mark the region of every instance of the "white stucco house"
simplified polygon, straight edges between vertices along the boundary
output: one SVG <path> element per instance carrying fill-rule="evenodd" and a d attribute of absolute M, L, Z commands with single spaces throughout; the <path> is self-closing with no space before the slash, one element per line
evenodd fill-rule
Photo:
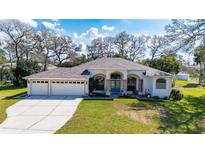
<path fill-rule="evenodd" d="M 183 80 L 188 81 L 189 79 L 189 75 L 190 74 L 181 72 L 176 75 L 176 79 L 181 80 Z"/>
<path fill-rule="evenodd" d="M 70 68 L 58 68 L 51 70 L 35 74 L 25 77 L 27 81 L 28 89 L 28 95 L 88 95 L 89 91 L 89 79 L 92 78 L 97 81 L 97 86 L 95 90 L 96 93 L 104 93 L 107 95 L 117 95 L 115 94 L 123 95 L 135 93 L 136 94 L 143 95 L 148 92 L 152 96 L 158 96 L 162 98 L 168 96 L 171 90 L 172 80 L 172 75 L 168 73 L 133 62 L 120 58 L 100 58 L 93 61 Z"/>

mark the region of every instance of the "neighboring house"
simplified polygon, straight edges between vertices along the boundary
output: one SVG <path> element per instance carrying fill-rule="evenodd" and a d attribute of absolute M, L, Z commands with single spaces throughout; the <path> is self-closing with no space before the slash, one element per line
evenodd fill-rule
<path fill-rule="evenodd" d="M 181 72 L 176 75 L 176 79 L 181 80 L 183 80 L 188 81 L 189 79 L 189 75 L 190 74 Z"/>
<path fill-rule="evenodd" d="M 97 82 L 97 86 L 95 92 L 102 93 L 109 95 L 115 94 L 124 95 L 133 93 L 143 95 L 149 92 L 151 96 L 155 96 L 164 97 L 168 96 L 171 90 L 172 80 L 172 75 L 168 73 L 155 69 L 133 62 L 120 58 L 101 58 L 96 60 L 70 68 L 58 68 L 48 71 L 42 72 L 25 77 L 28 82 L 28 95 L 88 95 L 89 91 L 89 78 L 93 77 Z"/>

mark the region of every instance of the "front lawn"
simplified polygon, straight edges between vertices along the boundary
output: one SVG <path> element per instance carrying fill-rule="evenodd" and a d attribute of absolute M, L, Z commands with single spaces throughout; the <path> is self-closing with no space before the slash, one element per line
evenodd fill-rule
<path fill-rule="evenodd" d="M 130 109 L 127 109 L 127 105 L 132 104 L 136 102 L 136 99 L 116 99 L 113 101 L 89 100 L 85 100 L 81 102 L 74 117 L 61 129 L 56 133 L 104 133 L 102 134 L 109 133 L 117 133 L 154 133 L 156 130 L 158 125 L 157 124 L 157 120 L 152 117 L 147 123 L 146 119 L 139 119 L 142 118 L 135 115 L 130 115 L 124 111 Z M 155 116 L 157 116 L 157 113 L 151 113 Z"/>
<path fill-rule="evenodd" d="M 6 116 L 6 109 L 10 106 L 14 104 L 20 100 L 21 99 L 17 99 L 13 98 L 12 97 L 26 92 L 26 88 L 10 87 L 5 87 L 2 89 L 0 89 L 0 123 L 1 123 L 5 120 Z"/>
<path fill-rule="evenodd" d="M 205 91 L 204 87 L 200 86 L 196 83 L 192 81 L 189 82 L 185 81 L 176 81 L 176 88 L 181 89 L 184 95 L 184 99 L 180 101 L 171 101 L 167 100 L 159 102 L 147 102 L 139 101 L 135 99 L 116 99 L 112 101 L 92 100 L 85 100 L 81 102 L 77 110 L 72 119 L 65 124 L 57 133 L 74 133 L 85 134 L 92 133 L 96 134 L 103 133 L 116 134 L 123 133 L 127 134 L 138 133 L 199 133 L 205 133 Z"/>

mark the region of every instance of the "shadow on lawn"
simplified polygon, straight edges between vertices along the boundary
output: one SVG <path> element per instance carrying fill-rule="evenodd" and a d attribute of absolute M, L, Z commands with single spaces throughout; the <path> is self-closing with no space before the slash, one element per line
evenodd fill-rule
<path fill-rule="evenodd" d="M 176 102 L 169 101 L 167 102 L 160 103 L 163 108 L 160 108 L 160 122 L 159 133 L 186 133 L 193 134 L 204 133 L 205 131 L 205 95 L 202 97 L 198 98 L 189 96 L 184 98 L 184 100 Z"/>
<path fill-rule="evenodd" d="M 196 83 L 189 83 L 184 86 L 182 87 L 187 88 L 196 88 L 201 85 L 198 84 Z"/>
<path fill-rule="evenodd" d="M 17 99 L 17 100 L 21 98 L 14 98 L 16 97 L 23 94 L 26 94 L 26 92 L 22 92 L 20 93 L 19 93 L 15 95 L 9 96 L 2 98 L 2 100 L 6 100 Z"/>

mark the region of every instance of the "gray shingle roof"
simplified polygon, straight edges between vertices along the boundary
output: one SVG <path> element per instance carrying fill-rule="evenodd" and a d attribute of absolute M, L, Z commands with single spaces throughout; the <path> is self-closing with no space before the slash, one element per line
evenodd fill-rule
<path fill-rule="evenodd" d="M 146 75 L 149 76 L 172 76 L 171 74 L 152 68 L 145 66 L 135 62 L 130 61 L 120 58 L 99 58 L 99 59 L 77 66 L 70 68 L 64 68 L 60 67 L 49 71 L 42 72 L 25 77 L 25 79 L 34 78 L 58 78 L 88 78 L 88 75 L 84 75 L 82 74 L 85 70 L 94 69 L 106 69 L 132 70 L 139 70 L 146 71 Z"/>

